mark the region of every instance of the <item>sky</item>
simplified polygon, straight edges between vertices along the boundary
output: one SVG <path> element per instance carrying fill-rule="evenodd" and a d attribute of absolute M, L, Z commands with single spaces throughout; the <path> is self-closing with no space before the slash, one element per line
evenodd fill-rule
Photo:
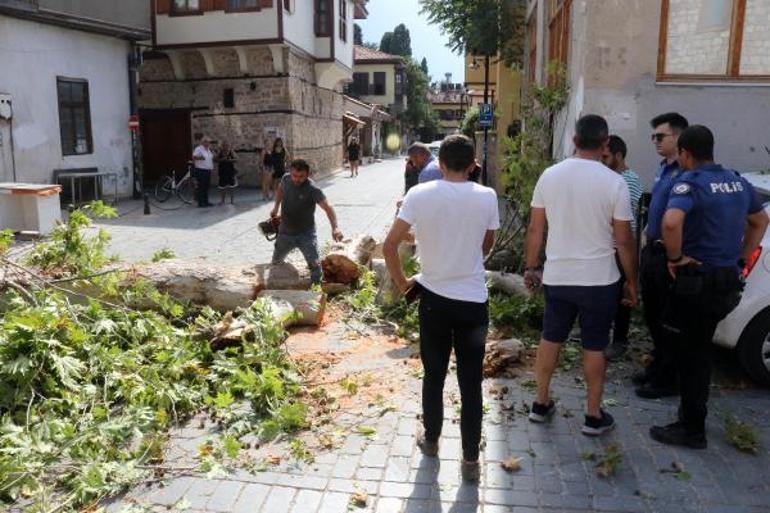
<path fill-rule="evenodd" d="M 444 80 L 444 73 L 452 72 L 452 81 L 456 83 L 464 83 L 464 65 L 463 58 L 446 47 L 447 39 L 441 32 L 439 26 L 429 24 L 426 17 L 419 14 L 420 8 L 418 0 L 370 0 L 367 6 L 369 13 L 368 19 L 355 21 L 361 26 L 364 42 L 373 42 L 379 44 L 383 34 L 388 31 L 392 31 L 398 24 L 403 23 L 410 30 L 411 45 L 414 58 L 419 62 L 426 56 L 428 63 L 429 73 L 434 81 Z"/>

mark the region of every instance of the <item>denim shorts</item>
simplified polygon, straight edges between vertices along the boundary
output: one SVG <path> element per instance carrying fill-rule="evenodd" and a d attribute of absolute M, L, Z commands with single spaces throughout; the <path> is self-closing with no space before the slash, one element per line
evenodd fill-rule
<path fill-rule="evenodd" d="M 548 342 L 561 343 L 566 342 L 577 318 L 580 323 L 582 344 L 584 349 L 592 351 L 603 351 L 610 342 L 610 332 L 617 309 L 621 282 L 604 286 L 544 286 L 545 304 L 543 338 Z"/>

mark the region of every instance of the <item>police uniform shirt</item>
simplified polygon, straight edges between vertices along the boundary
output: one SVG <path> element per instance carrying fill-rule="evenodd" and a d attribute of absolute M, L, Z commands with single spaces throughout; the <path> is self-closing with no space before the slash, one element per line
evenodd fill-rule
<path fill-rule="evenodd" d="M 737 267 L 741 257 L 742 241 L 748 215 L 761 211 L 763 207 L 751 184 L 735 171 L 725 169 L 720 165 L 713 164 L 699 167 L 698 169 L 682 174 L 672 187 L 667 208 L 683 210 L 686 214 L 683 232 L 683 254 L 700 261 L 704 265 L 705 269 Z"/>
<path fill-rule="evenodd" d="M 651 193 L 651 198 L 648 213 L 648 220 L 646 234 L 647 240 L 650 242 L 662 239 L 662 221 L 664 216 L 670 193 L 672 187 L 679 177 L 682 171 L 677 160 L 669 164 L 664 158 L 655 176 L 655 181 Z"/>

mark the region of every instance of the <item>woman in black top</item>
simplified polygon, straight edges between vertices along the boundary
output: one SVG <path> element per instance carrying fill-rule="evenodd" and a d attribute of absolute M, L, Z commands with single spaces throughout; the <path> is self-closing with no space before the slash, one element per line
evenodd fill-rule
<path fill-rule="evenodd" d="M 351 171 L 351 177 L 355 177 L 358 176 L 358 170 L 360 162 L 360 145 L 357 138 L 353 138 L 347 148 L 348 154 L 348 160 L 350 165 Z"/>
<path fill-rule="evenodd" d="M 221 192 L 221 204 L 224 204 L 228 191 L 230 194 L 230 202 L 234 204 L 234 198 L 233 191 L 237 185 L 236 170 L 234 165 L 238 158 L 235 152 L 228 141 L 223 141 L 222 145 L 215 159 L 218 163 L 219 182 L 218 187 Z"/>
<path fill-rule="evenodd" d="M 273 182 L 272 187 L 274 196 L 281 179 L 286 172 L 286 164 L 289 160 L 289 156 L 287 151 L 284 146 L 282 139 L 279 137 L 274 142 L 272 151 L 269 158 L 273 173 Z"/>

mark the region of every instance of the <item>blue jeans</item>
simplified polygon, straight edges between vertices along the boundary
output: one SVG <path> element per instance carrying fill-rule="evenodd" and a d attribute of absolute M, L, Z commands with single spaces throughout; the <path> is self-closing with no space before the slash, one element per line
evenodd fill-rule
<path fill-rule="evenodd" d="M 311 231 L 296 235 L 291 235 L 280 233 L 275 242 L 275 246 L 272 261 L 273 264 L 281 264 L 293 249 L 299 249 L 303 256 L 310 270 L 311 278 L 311 283 L 316 284 L 321 283 L 322 274 L 316 234 L 315 229 Z"/>

